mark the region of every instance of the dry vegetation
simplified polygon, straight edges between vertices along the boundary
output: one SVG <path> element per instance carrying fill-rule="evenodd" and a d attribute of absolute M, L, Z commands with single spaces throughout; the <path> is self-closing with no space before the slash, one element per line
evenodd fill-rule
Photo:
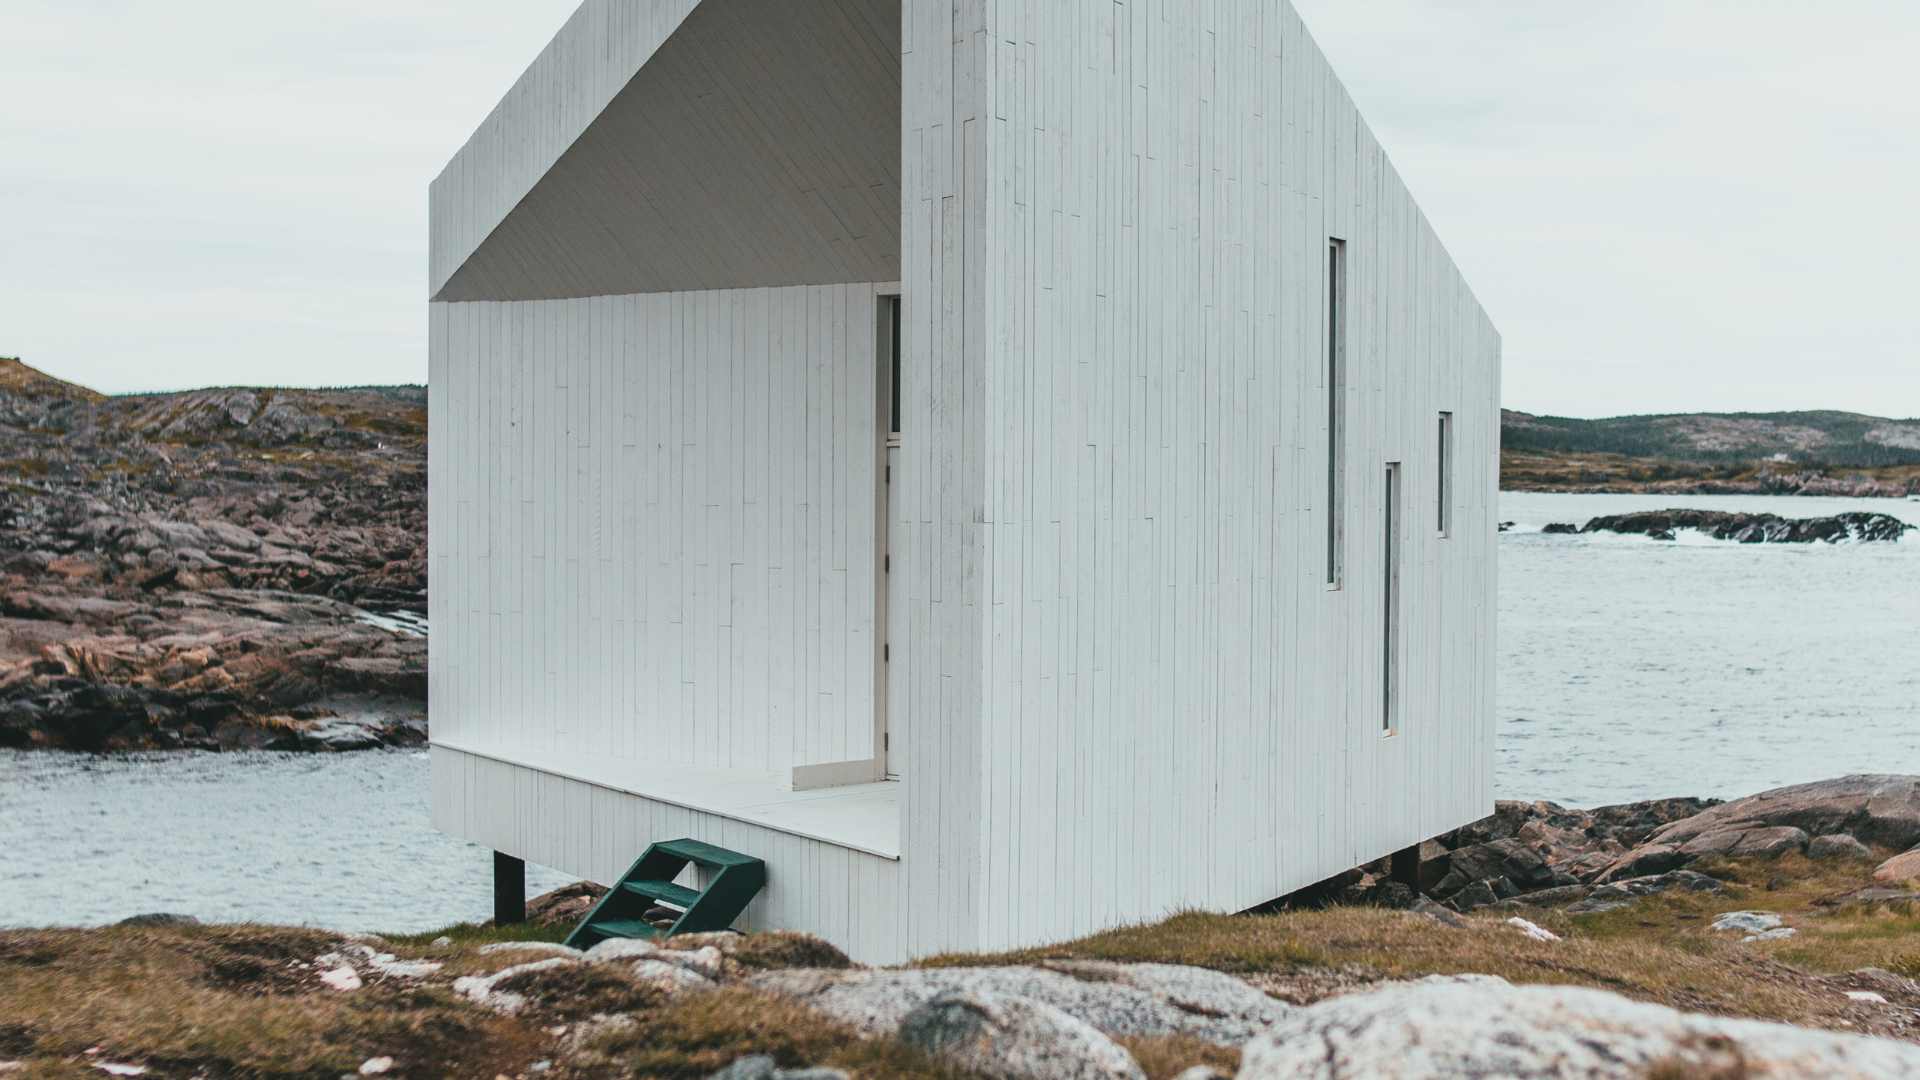
<path fill-rule="evenodd" d="M 1907 1002 L 1908 1010 L 1863 1007 L 1845 996 L 1849 989 L 1873 989 L 1852 972 L 1877 967 L 1908 978 L 1920 978 L 1920 903 L 1913 899 L 1862 903 L 1848 900 L 1867 878 L 1872 863 L 1811 861 L 1795 854 L 1776 861 L 1698 865 L 1729 884 L 1725 894 L 1669 892 L 1617 911 L 1583 917 L 1533 908 L 1519 913 L 1564 937 L 1558 942 L 1531 941 L 1502 922 L 1509 913 L 1472 916 L 1464 929 L 1447 928 L 1422 915 L 1355 907 L 1246 916 L 1186 913 L 1158 923 L 1115 930 L 1067 944 L 988 957 L 938 957 L 929 964 L 1016 963 L 1058 958 L 1181 963 L 1236 972 L 1285 1000 L 1304 1003 L 1383 979 L 1467 972 L 1494 974 L 1517 983 L 1584 985 L 1688 1010 L 1910 1037 L 1920 1036 L 1910 1016 L 1920 999 Z M 1739 934 L 1712 931 L 1707 926 L 1717 914 L 1745 908 L 1780 912 L 1799 933 L 1786 941 L 1742 943 Z"/>
<path fill-rule="evenodd" d="M 490 1076 L 497 1067 L 512 1071 L 536 1059 L 537 1040 L 525 1027 L 472 1008 L 444 989 L 378 983 L 352 995 L 326 990 L 310 962 L 333 946 L 331 935 L 305 930 L 238 926 L 15 932 L 0 936 L 0 1056 L 24 1059 L 31 1069 L 10 1076 L 101 1076 L 94 1063 L 138 1063 L 157 1076 L 335 1077 L 354 1072 L 368 1059 L 406 1046 L 409 1056 L 437 1062 L 443 1073 Z"/>
<path fill-rule="evenodd" d="M 1547 492 L 1687 492 L 1797 491 L 1811 479 L 1879 485 L 1887 490 L 1920 490 L 1920 465 L 1910 464 L 1833 468 L 1758 461 L 1723 462 L 1664 459 L 1599 452 L 1568 452 L 1504 449 L 1500 458 L 1500 483 L 1503 490 Z"/>
<path fill-rule="evenodd" d="M 338 1077 L 381 1055 L 396 1058 L 391 1076 L 532 1076 L 535 1062 L 553 1062 L 545 1076 L 703 1077 L 747 1053 L 771 1054 L 784 1066 L 832 1065 L 864 1077 L 955 1077 L 959 1075 L 891 1041 L 862 1039 L 788 1001 L 740 986 L 670 999 L 612 967 L 557 969 L 514 983 L 536 1003 L 519 1017 L 502 1017 L 474 1006 L 449 989 L 455 975 L 498 971 L 529 956 L 478 952 L 489 941 L 557 938 L 564 929 L 464 927 L 387 939 L 392 952 L 445 964 L 437 976 L 418 982 L 370 977 L 365 989 L 343 994 L 323 986 L 313 959 L 339 945 L 328 933 L 293 928 L 189 927 L 0 932 L 0 1062 L 22 1063 L 6 1076 L 102 1076 L 91 1066 L 106 1061 L 145 1064 L 151 1076 Z M 1516 982 L 1582 984 L 1683 1008 L 1913 1038 L 1920 999 L 1858 969 L 1875 968 L 1920 978 L 1920 906 L 1912 899 L 1857 900 L 1871 862 L 1813 862 L 1793 855 L 1779 861 L 1724 864 L 1708 868 L 1728 883 L 1726 894 L 1665 894 L 1615 912 L 1574 918 L 1553 910 L 1524 912 L 1565 940 L 1534 942 L 1503 923 L 1507 913 L 1478 915 L 1458 929 L 1412 913 L 1354 907 L 1248 916 L 1186 914 L 1049 948 L 992 956 L 947 956 L 929 964 L 972 965 L 1068 957 L 1194 964 L 1238 973 L 1287 1001 L 1305 1003 L 1388 979 L 1461 972 L 1495 973 Z M 757 935 L 730 959 L 742 970 L 844 964 L 834 950 L 794 935 Z M 1235 1052 L 1183 1039 L 1127 1041 L 1155 1080 L 1200 1062 L 1232 1069 Z M 1790 940 L 1746 944 L 1707 925 L 1719 912 L 1749 908 L 1779 911 L 1800 933 Z M 1851 1001 L 1851 989 L 1874 989 L 1899 1008 Z M 631 1017 L 612 1024 L 588 1019 L 603 1011 Z"/>

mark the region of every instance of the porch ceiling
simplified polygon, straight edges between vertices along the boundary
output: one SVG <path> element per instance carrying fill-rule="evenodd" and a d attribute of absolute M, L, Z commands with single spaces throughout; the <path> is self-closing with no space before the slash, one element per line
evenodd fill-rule
<path fill-rule="evenodd" d="M 720 288 L 897 280 L 899 276 L 901 55 L 900 0 L 702 0 L 598 116 L 439 288 L 436 300 L 519 300 Z"/>

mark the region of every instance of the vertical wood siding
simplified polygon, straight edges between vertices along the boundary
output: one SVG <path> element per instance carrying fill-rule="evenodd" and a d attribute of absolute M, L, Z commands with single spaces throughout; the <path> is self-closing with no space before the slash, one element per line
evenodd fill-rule
<path fill-rule="evenodd" d="M 558 751 L 601 758 L 768 770 L 873 757 L 876 362 L 874 286 L 850 285 L 431 306 L 430 688 L 436 737 L 479 747 Z"/>
<path fill-rule="evenodd" d="M 967 147 L 984 176 L 984 296 L 967 300 L 983 316 L 986 630 L 980 740 L 982 945 L 1046 942 L 1185 907 L 1232 909 L 1265 900 L 1480 816 L 1490 808 L 1499 339 L 1290 5 L 1278 0 L 999 0 L 971 71 L 985 99 Z M 1329 237 L 1343 238 L 1348 263 L 1343 588 L 1326 587 L 1326 263 Z M 1382 738 L 1385 462 L 1402 461 L 1410 511 L 1401 536 L 1404 700 L 1399 734 Z M 1458 453 L 1453 537 L 1437 537 L 1433 421 L 1439 409 L 1455 413 Z"/>
<path fill-rule="evenodd" d="M 889 720 L 906 784 L 902 831 L 908 947 L 913 955 L 976 947 L 985 895 L 982 861 L 992 838 L 982 817 L 985 593 L 985 493 L 988 480 L 986 360 L 997 344 L 988 337 L 987 247 L 991 243 L 984 134 L 989 119 L 984 91 L 995 53 L 986 0 L 907 0 L 902 13 L 902 291 L 903 295 L 902 446 L 890 524 L 895 549 L 888 621 L 894 642 Z"/>

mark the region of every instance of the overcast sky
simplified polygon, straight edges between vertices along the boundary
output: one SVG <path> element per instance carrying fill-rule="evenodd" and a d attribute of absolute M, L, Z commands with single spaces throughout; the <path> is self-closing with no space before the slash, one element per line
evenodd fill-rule
<path fill-rule="evenodd" d="M 1915 0 L 1526 0 L 1295 0 L 1505 338 L 1505 402 L 1511 407 L 1573 415 L 1705 409 L 1837 408 L 1920 416 L 1920 3 Z M 574 7 L 575 0 L 351 0 L 299 5 L 230 0 L 4 0 L 0 108 L 0 353 L 112 392 L 225 383 L 334 384 L 424 380 L 425 185 Z"/>

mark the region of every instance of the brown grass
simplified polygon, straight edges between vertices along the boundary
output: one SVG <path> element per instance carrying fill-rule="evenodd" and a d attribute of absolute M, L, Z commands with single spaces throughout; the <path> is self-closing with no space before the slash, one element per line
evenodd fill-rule
<path fill-rule="evenodd" d="M 91 389 L 50 376 L 13 357 L 0 357 L 0 390 L 32 399 L 52 397 L 94 403 L 105 401 L 105 395 Z"/>
<path fill-rule="evenodd" d="M 50 464 L 42 457 L 21 457 L 9 459 L 0 460 L 0 476 L 18 478 L 44 478 L 50 474 Z"/>
<path fill-rule="evenodd" d="M 1769 462 L 1710 462 L 1631 457 L 1613 453 L 1502 450 L 1500 461 L 1500 487 L 1508 491 L 1599 491 L 1636 492 L 1671 485 L 1702 483 L 1751 484 L 1782 473 L 1870 481 L 1911 489 L 1920 482 L 1920 465 L 1826 467 L 1809 465 L 1780 465 Z"/>
<path fill-rule="evenodd" d="M 745 934 L 729 954 L 731 960 L 741 967 L 752 970 L 769 970 L 805 968 L 844 969 L 852 966 L 850 959 L 837 947 L 809 935 L 778 932 Z"/>
<path fill-rule="evenodd" d="M 100 1076 L 88 1066 L 100 1058 L 148 1065 L 155 1075 L 338 1077 L 372 1056 L 396 1056 L 394 1077 L 517 1074 L 535 1060 L 553 1060 L 555 1076 L 703 1077 L 747 1054 L 769 1054 L 786 1067 L 833 1065 L 861 1077 L 945 1078 L 960 1075 L 892 1041 L 866 1039 L 795 1004 L 741 986 L 667 999 L 617 966 L 554 969 L 522 976 L 505 987 L 532 999 L 521 1016 L 497 1016 L 454 995 L 447 984 L 460 973 L 491 972 L 539 958 L 535 953 L 478 953 L 491 941 L 556 939 L 565 927 L 461 927 L 388 939 L 395 953 L 441 960 L 444 970 L 420 985 L 369 977 L 366 988 L 346 995 L 324 988 L 311 960 L 339 944 L 332 935 L 309 930 L 234 926 L 0 932 L 0 1060 L 26 1063 L 6 1076 Z M 1912 902 L 1849 904 L 1847 896 L 1866 882 L 1872 862 L 1816 862 L 1793 858 L 1708 866 L 1727 883 L 1727 893 L 1651 897 L 1625 910 L 1580 918 L 1538 909 L 1524 914 L 1564 937 L 1557 942 L 1532 942 L 1504 923 L 1505 913 L 1472 916 L 1463 930 L 1405 912 L 1359 908 L 1238 916 L 1189 913 L 1056 946 L 998 955 L 947 956 L 928 964 L 969 965 L 1068 958 L 1184 963 L 1234 972 L 1281 998 L 1303 1004 L 1388 979 L 1461 972 L 1494 973 L 1515 982 L 1585 985 L 1691 1010 L 1919 1039 L 1920 995 L 1850 972 L 1871 966 L 1920 977 L 1920 912 Z M 754 934 L 731 943 L 732 967 L 843 966 L 840 952 L 795 934 Z M 1155 1080 L 1200 1063 L 1232 1073 L 1234 1051 L 1175 1038 L 1122 1040 Z M 1745 907 L 1779 911 L 1800 933 L 1790 940 L 1747 944 L 1706 927 L 1716 914 Z M 1849 1001 L 1848 988 L 1886 993 L 1893 1007 Z M 610 1012 L 630 1018 L 610 1027 L 595 1018 Z"/>
<path fill-rule="evenodd" d="M 1116 1040 L 1128 1049 L 1151 1080 L 1171 1080 L 1188 1068 L 1199 1065 L 1209 1066 L 1228 1076 L 1234 1075 L 1240 1066 L 1240 1052 L 1236 1049 L 1218 1046 L 1190 1036 L 1170 1036 L 1158 1038 L 1122 1037 Z"/>
<path fill-rule="evenodd" d="M 98 1058 L 142 1064 L 163 1075 L 334 1077 L 353 1072 L 368 1058 L 393 1054 L 401 1066 L 393 1075 L 490 1074 L 496 1062 L 516 1066 L 532 1060 L 532 1042 L 519 1026 L 463 1004 L 442 988 L 417 989 L 375 982 L 352 994 L 339 994 L 320 985 L 309 961 L 330 948 L 336 939 L 320 932 L 249 926 L 11 932 L 0 934 L 0 991 L 11 1045 L 45 1075 L 57 1075 Z"/>
<path fill-rule="evenodd" d="M 1468 972 L 1495 974 L 1514 982 L 1583 985 L 1688 1010 L 1911 1036 L 1912 1032 L 1887 1026 L 1891 1010 L 1848 1002 L 1837 976 L 1867 966 L 1913 975 L 1920 969 L 1920 915 L 1909 905 L 1845 905 L 1836 899 L 1865 883 L 1870 863 L 1819 862 L 1794 855 L 1778 861 L 1705 866 L 1729 882 L 1725 895 L 1687 893 L 1656 896 L 1615 912 L 1575 918 L 1551 909 L 1520 913 L 1564 937 L 1560 942 L 1535 942 L 1504 923 L 1510 913 L 1473 915 L 1466 929 L 1449 929 L 1422 915 L 1357 907 L 1246 916 L 1184 913 L 1154 924 L 1125 927 L 1061 945 L 983 956 L 942 956 L 924 962 L 929 966 L 1022 963 L 1058 958 L 1179 963 L 1235 972 L 1289 1001 L 1308 1002 L 1376 981 Z M 1707 929 L 1714 915 L 1747 908 L 1777 911 L 1799 932 L 1789 941 L 1744 944 L 1738 935 Z"/>

